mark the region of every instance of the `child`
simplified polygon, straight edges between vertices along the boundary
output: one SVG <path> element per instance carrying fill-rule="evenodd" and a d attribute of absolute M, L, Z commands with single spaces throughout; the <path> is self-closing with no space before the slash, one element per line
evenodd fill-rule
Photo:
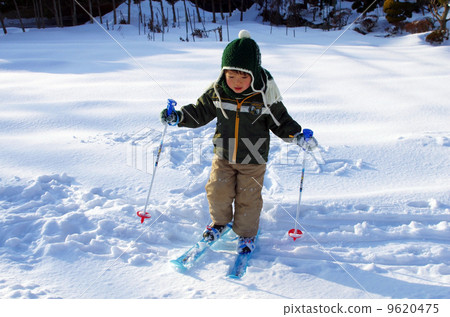
<path fill-rule="evenodd" d="M 218 78 L 194 104 L 183 106 L 180 111 L 175 111 L 168 117 L 166 109 L 161 112 L 161 122 L 166 123 L 178 122 L 178 126 L 193 128 L 202 126 L 217 118 L 216 130 L 213 139 L 215 155 L 212 164 L 210 178 L 205 188 L 207 195 L 212 223 L 204 232 L 203 236 L 210 240 L 218 239 L 228 223 L 233 221 L 233 231 L 239 236 L 238 253 L 249 253 L 255 249 L 254 239 L 258 232 L 260 214 L 263 202 L 261 192 L 269 151 L 270 131 L 289 142 L 294 142 L 310 150 L 317 146 L 315 139 L 304 140 L 300 126 L 288 113 L 281 100 L 280 92 L 269 72 L 261 67 L 261 58 L 258 45 L 250 36 L 249 31 L 241 30 L 238 38 L 228 44 L 223 53 L 222 60 L 222 68 Z"/>

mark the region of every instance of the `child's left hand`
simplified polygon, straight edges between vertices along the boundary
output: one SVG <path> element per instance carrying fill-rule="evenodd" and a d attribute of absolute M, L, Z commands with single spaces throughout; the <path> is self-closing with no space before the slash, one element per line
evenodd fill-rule
<path fill-rule="evenodd" d="M 317 149 L 318 144 L 317 140 L 313 137 L 311 137 L 306 140 L 305 139 L 303 133 L 300 133 L 294 137 L 296 137 L 296 142 L 300 147 L 306 151 L 313 151 L 316 147 Z"/>

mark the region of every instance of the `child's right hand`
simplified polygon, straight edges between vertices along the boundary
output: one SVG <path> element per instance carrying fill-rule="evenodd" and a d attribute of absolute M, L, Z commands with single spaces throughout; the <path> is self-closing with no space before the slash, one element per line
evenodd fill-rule
<path fill-rule="evenodd" d="M 180 115 L 179 111 L 174 111 L 169 115 L 168 116 L 168 111 L 169 110 L 165 109 L 160 113 L 160 119 L 163 124 L 175 125 L 178 124 L 180 117 L 181 119 L 181 113 Z"/>

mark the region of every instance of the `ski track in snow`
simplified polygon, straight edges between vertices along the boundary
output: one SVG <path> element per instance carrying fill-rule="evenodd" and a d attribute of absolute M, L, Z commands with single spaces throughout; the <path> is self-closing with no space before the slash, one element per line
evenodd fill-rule
<path fill-rule="evenodd" d="M 2 148 L 0 186 L 0 298 L 379 298 L 448 298 L 450 293 L 450 229 L 448 97 L 438 85 L 448 81 L 448 46 L 432 47 L 422 45 L 424 34 L 394 39 L 380 39 L 349 32 L 291 89 L 284 94 L 289 111 L 302 125 L 316 130 L 325 164 L 320 165 L 308 155 L 300 220 L 304 236 L 295 242 L 287 236 L 287 231 L 294 227 L 302 154 L 298 147 L 273 137 L 263 192 L 264 200 L 259 241 L 246 275 L 241 281 L 231 281 L 223 278 L 233 261 L 236 241 L 232 235 L 209 250 L 195 268 L 183 275 L 172 270 L 167 263 L 181 254 L 196 241 L 209 221 L 208 206 L 204 190 L 213 157 L 211 139 L 214 133 L 214 122 L 198 129 L 168 128 L 148 209 L 153 217 L 140 224 L 135 212 L 143 208 L 162 130 L 158 117 L 164 95 L 96 26 L 86 25 L 75 28 L 36 30 L 0 38 L 9 49 L 0 52 L 0 76 L 7 75 L 9 80 L 0 89 L 2 99 L 0 139 Z M 225 44 L 208 41 L 178 45 L 179 35 L 175 29 L 167 34 L 167 43 L 143 40 L 133 27 L 124 26 L 112 31 L 172 94 L 184 99 L 178 103 L 193 102 L 200 91 L 192 88 L 205 86 L 217 76 L 217 61 Z M 276 76 L 278 85 L 286 89 L 340 33 L 308 31 L 294 40 L 284 36 L 285 29 L 271 28 L 248 22 L 247 27 L 259 42 L 263 52 L 263 62 Z M 231 24 L 232 35 L 237 33 L 243 24 Z M 190 85 L 179 85 L 180 75 Z M 286 69 L 286 61 L 292 64 L 292 69 Z M 422 92 L 432 89 L 432 95 Z"/>

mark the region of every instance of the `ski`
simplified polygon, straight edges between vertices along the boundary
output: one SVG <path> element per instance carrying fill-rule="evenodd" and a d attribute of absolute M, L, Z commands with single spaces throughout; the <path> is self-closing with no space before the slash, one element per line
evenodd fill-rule
<path fill-rule="evenodd" d="M 215 243 L 220 239 L 218 239 L 213 241 L 209 241 L 202 237 L 202 238 L 189 249 L 179 257 L 174 260 L 169 261 L 178 271 L 182 272 L 192 268 L 195 264 L 205 252 L 208 249 Z M 231 230 L 232 225 L 230 222 L 226 227 L 221 235 L 221 237 Z"/>
<path fill-rule="evenodd" d="M 242 278 L 245 274 L 248 266 L 249 261 L 253 252 L 249 253 L 241 254 L 238 254 L 235 261 L 228 274 L 228 278 L 238 279 Z"/>
<path fill-rule="evenodd" d="M 254 250 L 252 252 L 246 253 L 238 253 L 235 260 L 234 264 L 231 266 L 227 276 L 230 278 L 234 279 L 238 279 L 242 278 L 245 274 Z M 257 241 L 257 237 L 258 239 L 259 231 L 256 237 L 255 242 L 256 243 Z"/>

